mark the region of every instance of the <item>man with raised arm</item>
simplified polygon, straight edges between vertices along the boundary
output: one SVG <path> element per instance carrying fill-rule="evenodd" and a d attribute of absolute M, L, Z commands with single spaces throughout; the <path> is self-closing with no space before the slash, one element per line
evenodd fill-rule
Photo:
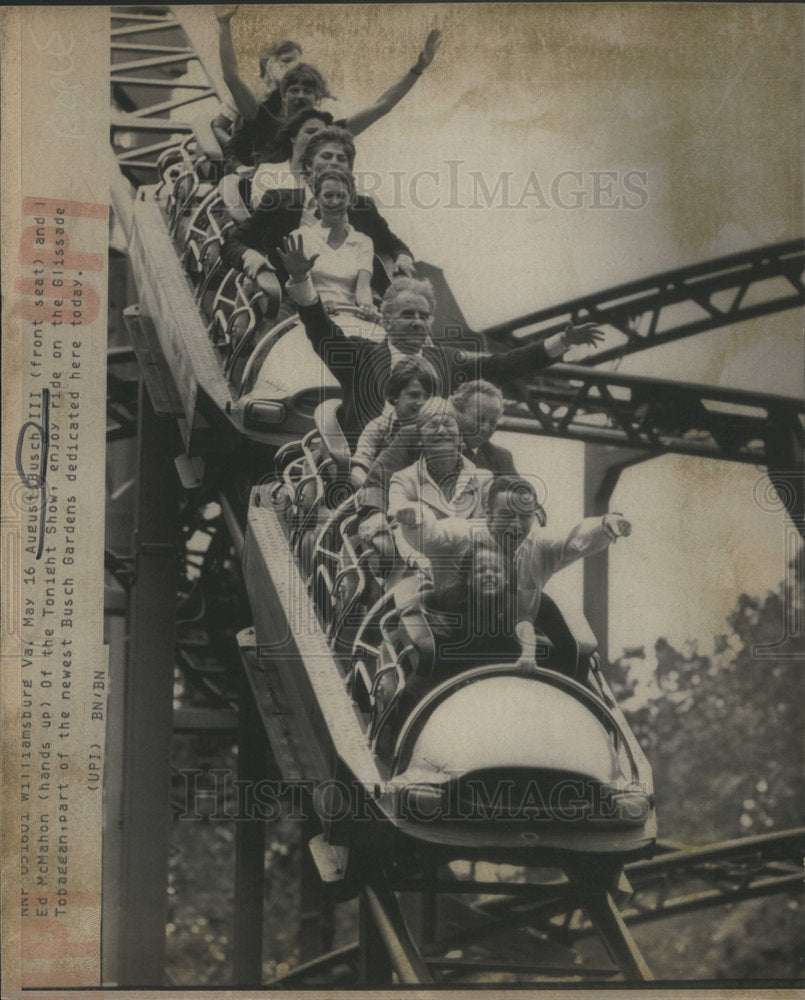
<path fill-rule="evenodd" d="M 511 602 L 511 619 L 504 632 L 514 631 L 520 651 L 517 666 L 526 674 L 536 669 L 537 640 L 534 627 L 544 586 L 551 576 L 578 559 L 592 555 L 631 533 L 631 523 L 618 512 L 583 519 L 565 537 L 548 535 L 544 530 L 545 514 L 528 479 L 515 475 L 500 475 L 492 480 L 487 496 L 485 518 L 467 520 L 454 517 L 439 520 L 426 507 L 392 499 L 388 509 L 398 547 L 409 560 L 429 569 L 436 590 L 447 590 L 460 565 L 474 545 L 485 545 L 501 555 L 504 568 L 502 580 L 514 577 L 514 598 Z M 431 566 L 415 558 L 420 553 Z"/>
<path fill-rule="evenodd" d="M 317 105 L 326 97 L 331 97 L 325 78 L 315 67 L 298 61 L 302 49 L 295 42 L 284 42 L 274 55 L 275 63 L 285 58 L 289 61 L 286 66 L 278 66 L 267 60 L 273 86 L 265 100 L 260 103 L 240 77 L 231 37 L 230 22 L 239 5 L 216 6 L 216 15 L 219 25 L 219 49 L 225 80 L 234 98 L 242 119 L 224 149 L 227 172 L 249 169 L 265 161 L 270 162 L 275 153 L 277 133 L 283 121 L 306 104 Z M 390 112 L 414 86 L 421 75 L 430 65 L 440 44 L 440 31 L 431 30 L 412 68 L 371 104 L 352 115 L 337 122 L 356 136 Z M 277 114 L 277 91 L 280 100 Z"/>
<path fill-rule="evenodd" d="M 564 331 L 545 340 L 493 355 L 478 353 L 472 349 L 481 346 L 467 341 L 466 347 L 447 345 L 431 339 L 435 299 L 431 282 L 408 278 L 395 278 L 385 293 L 381 307 L 381 323 L 387 334 L 382 343 L 347 335 L 326 313 L 308 275 L 317 258 L 307 258 L 301 236 L 285 238 L 280 256 L 290 279 L 285 287 L 297 307 L 308 337 L 315 351 L 340 383 L 343 393 L 341 424 L 349 441 L 354 442 L 363 427 L 383 410 L 385 387 L 394 364 L 406 355 L 420 356 L 434 370 L 436 395 L 447 397 L 462 383 L 481 378 L 500 386 L 555 363 L 572 346 L 579 344 L 595 346 L 604 336 L 592 322 L 576 326 L 569 322 Z"/>

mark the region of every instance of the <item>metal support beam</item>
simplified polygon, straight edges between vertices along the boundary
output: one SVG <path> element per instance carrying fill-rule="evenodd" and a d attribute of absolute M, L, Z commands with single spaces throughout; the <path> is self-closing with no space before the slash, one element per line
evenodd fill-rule
<path fill-rule="evenodd" d="M 584 483 L 584 517 L 601 516 L 608 512 L 611 498 L 623 469 L 651 457 L 641 450 L 616 447 L 601 447 L 586 445 L 585 450 Z M 584 613 L 598 642 L 598 648 L 603 664 L 608 660 L 608 571 L 609 563 L 608 548 L 600 552 L 584 560 L 583 573 L 583 605 Z"/>
<path fill-rule="evenodd" d="M 366 987 L 389 986 L 392 982 L 392 967 L 389 955 L 374 918 L 367 892 L 363 891 L 359 899 L 359 986 Z"/>
<path fill-rule="evenodd" d="M 805 434 L 803 423 L 805 404 L 799 398 L 611 372 L 562 363 L 517 384 L 521 400 L 506 399 L 500 429 L 572 439 L 598 445 L 640 448 L 650 457 L 671 453 L 796 470 L 796 445 L 801 453 Z"/>
<path fill-rule="evenodd" d="M 236 986 L 260 985 L 262 978 L 262 950 L 265 836 L 265 820 L 258 814 L 238 820 L 236 834 L 235 900 L 233 955 L 233 976 Z M 238 730 L 238 780 L 246 783 L 247 792 L 244 803 L 249 813 L 256 808 L 253 792 L 256 783 L 267 777 L 269 753 L 267 737 L 245 676 L 241 670 Z"/>
<path fill-rule="evenodd" d="M 585 898 L 584 907 L 597 929 L 612 959 L 621 969 L 626 980 L 652 981 L 654 977 L 638 948 L 609 892 L 591 894 Z"/>
<path fill-rule="evenodd" d="M 798 239 L 774 245 L 764 246 L 640 279 L 534 312 L 486 329 L 484 335 L 510 346 L 549 336 L 564 329 L 567 322 L 593 321 L 618 333 L 621 343 L 591 352 L 581 364 L 597 365 L 636 351 L 776 312 L 805 305 L 805 289 L 802 278 L 805 261 L 805 243 Z"/>
<path fill-rule="evenodd" d="M 125 683 L 125 710 L 123 720 L 123 769 L 121 815 L 121 864 L 118 978 L 120 987 L 163 986 L 167 903 L 168 850 L 171 824 L 170 785 L 177 553 L 177 482 L 172 460 L 176 444 L 174 421 L 157 417 L 141 384 L 138 406 L 138 441 L 139 445 L 135 529 L 136 579 L 131 591 L 131 611 Z"/>
<path fill-rule="evenodd" d="M 378 945 L 389 961 L 401 984 L 415 985 L 433 983 L 432 978 L 408 931 L 396 898 L 385 877 L 381 876 L 364 886 L 361 896 L 361 968 L 371 974 L 385 972 L 388 968 L 376 955 Z M 373 981 L 367 978 L 366 985 L 380 985 L 383 980 Z M 364 917 L 368 926 L 364 929 Z M 383 981 L 390 982 L 390 976 Z"/>

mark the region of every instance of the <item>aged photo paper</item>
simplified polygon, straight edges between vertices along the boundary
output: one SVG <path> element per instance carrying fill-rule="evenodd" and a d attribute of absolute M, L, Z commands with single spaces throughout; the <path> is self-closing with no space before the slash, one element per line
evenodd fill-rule
<path fill-rule="evenodd" d="M 665 918 L 628 911 L 630 934 L 658 985 L 682 996 L 717 987 L 717 995 L 791 995 L 801 990 L 805 912 L 796 866 L 802 862 L 803 560 L 803 9 L 800 4 L 598 3 L 247 4 L 225 16 L 243 85 L 260 95 L 259 63 L 267 45 L 292 38 L 328 81 L 321 107 L 348 123 L 406 78 L 389 107 L 356 138 L 355 180 L 436 287 L 438 318 L 489 335 L 482 344 L 499 351 L 588 322 L 604 332 L 601 342 L 563 342 L 576 381 L 523 378 L 504 385 L 505 409 L 495 434 L 562 538 L 584 517 L 611 512 L 631 525 L 603 557 L 578 561 L 551 580 L 547 595 L 589 619 L 609 682 L 652 767 L 658 853 L 720 845 L 727 853 L 674 876 L 640 906 L 661 909 L 663 892 L 690 902 Z M 289 820 L 287 803 L 255 838 L 230 810 L 248 754 L 268 756 L 253 686 L 221 683 L 224 668 L 199 659 L 200 637 L 211 614 L 230 646 L 253 624 L 259 631 L 277 610 L 256 596 L 263 579 L 241 551 L 263 537 L 247 518 L 249 488 L 268 478 L 202 453 L 218 424 L 249 428 L 216 368 L 201 389 L 194 358 L 212 358 L 215 317 L 198 310 L 198 275 L 169 213 L 188 216 L 226 173 L 210 122 L 239 96 L 224 81 L 216 7 L 9 6 L 2 9 L 2 613 L 2 997 L 212 995 L 245 997 L 290 974 L 324 941 L 357 969 L 355 942 L 366 931 L 355 895 L 319 911 L 306 843 L 317 831 Z M 471 978 L 454 978 L 473 949 L 444 956 L 438 991 L 550 989 L 562 979 L 516 979 L 514 951 Z M 181 144 L 213 166 L 178 210 L 164 153 Z M 522 876 L 480 857 L 455 872 L 484 884 Z M 296 424 L 266 438 L 279 447 L 313 428 L 311 405 Z M 757 837 L 754 861 L 731 864 L 728 843 Z M 287 370 L 320 393 L 322 375 L 287 357 Z M 288 632 L 311 615 L 303 587 Z M 242 859 L 265 851 L 265 884 Z M 236 479 L 244 509 L 217 502 Z M 618 978 L 591 982 L 598 995 L 618 995 Z M 581 994 L 586 982 L 571 975 L 557 991 Z M 496 742 L 507 747 L 516 728 L 507 715 Z M 473 723 L 456 742 L 471 748 L 481 740 Z M 286 387 L 276 371 L 260 377 L 281 396 Z M 282 189 L 298 183 L 278 162 L 276 183 Z M 323 978 L 320 995 L 352 988 Z M 249 745 L 244 718 L 261 730 Z M 583 741 L 572 725 L 559 742 Z"/>

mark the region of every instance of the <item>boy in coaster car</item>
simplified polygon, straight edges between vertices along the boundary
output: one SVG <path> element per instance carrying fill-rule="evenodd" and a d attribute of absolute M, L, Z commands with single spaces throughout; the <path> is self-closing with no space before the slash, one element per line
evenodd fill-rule
<path fill-rule="evenodd" d="M 446 593 L 460 581 L 462 563 L 472 551 L 474 545 L 481 545 L 499 552 L 503 562 L 505 579 L 511 579 L 514 595 L 512 624 L 519 649 L 516 665 L 526 676 L 536 669 L 537 639 L 534 626 L 544 585 L 552 575 L 578 559 L 591 555 L 631 532 L 631 523 L 620 514 L 614 513 L 582 520 L 565 538 L 550 537 L 542 533 L 546 518 L 531 484 L 521 476 L 502 475 L 494 478 L 488 490 L 485 518 L 462 519 L 454 518 L 437 519 L 430 511 L 419 506 L 389 503 L 389 517 L 394 519 L 394 529 L 399 548 L 407 546 L 428 560 L 436 594 Z"/>
<path fill-rule="evenodd" d="M 386 406 L 382 414 L 369 422 L 361 433 L 351 461 L 350 478 L 356 488 L 364 484 L 368 472 L 380 455 L 397 437 L 402 428 L 414 426 L 425 403 L 433 396 L 435 389 L 434 373 L 428 364 L 416 356 L 405 357 L 394 365 L 388 382 L 385 388 Z M 416 435 L 418 446 L 419 438 L 418 431 Z M 380 508 L 385 509 L 385 502 Z"/>

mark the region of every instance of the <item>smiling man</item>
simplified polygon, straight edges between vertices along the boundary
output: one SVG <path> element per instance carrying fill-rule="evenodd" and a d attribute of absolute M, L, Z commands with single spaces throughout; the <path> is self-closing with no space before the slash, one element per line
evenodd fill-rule
<path fill-rule="evenodd" d="M 543 343 L 534 343 L 494 355 L 481 354 L 466 348 L 436 342 L 431 338 L 435 298 L 430 282 L 405 277 L 394 279 L 384 295 L 381 310 L 386 337 L 381 343 L 347 335 L 326 313 L 309 277 L 316 257 L 307 258 L 301 236 L 286 238 L 280 256 L 290 279 L 286 288 L 297 307 L 308 337 L 316 352 L 340 383 L 344 394 L 341 421 L 346 436 L 352 444 L 364 426 L 383 411 L 386 387 L 393 365 L 405 356 L 419 356 L 430 365 L 435 375 L 436 395 L 447 396 L 463 383 L 480 378 L 501 385 L 550 365 L 575 344 L 595 345 L 604 335 L 592 324 L 568 325 L 564 332 L 550 337 Z M 467 338 L 467 347 L 474 346 Z"/>
<path fill-rule="evenodd" d="M 464 518 L 452 516 L 439 519 L 427 505 L 414 503 L 398 492 L 390 496 L 388 514 L 392 521 L 398 549 L 404 558 L 423 567 L 425 563 L 415 558 L 416 553 L 427 560 L 436 591 L 447 590 L 453 583 L 462 561 L 478 543 L 501 555 L 504 581 L 513 577 L 515 594 L 511 606 L 513 616 L 506 630 L 514 635 L 519 653 L 516 664 L 526 675 L 536 669 L 537 640 L 534 627 L 544 586 L 554 574 L 579 559 L 592 555 L 631 533 L 631 524 L 622 514 L 614 513 L 583 519 L 565 536 L 552 536 L 543 531 L 546 519 L 532 484 L 527 479 L 514 475 L 502 475 L 492 479 L 487 491 L 485 517 Z"/>

